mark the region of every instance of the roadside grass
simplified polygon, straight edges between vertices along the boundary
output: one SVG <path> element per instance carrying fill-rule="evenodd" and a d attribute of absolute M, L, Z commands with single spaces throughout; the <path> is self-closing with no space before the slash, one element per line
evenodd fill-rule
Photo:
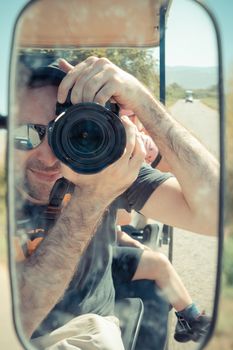
<path fill-rule="evenodd" d="M 205 105 L 212 109 L 217 110 L 218 108 L 218 99 L 217 101 L 216 97 L 204 97 L 206 98 L 201 98 L 200 101 Z M 166 100 L 166 107 L 168 107 L 168 108 L 175 104 L 178 100 L 178 98 L 177 97 L 169 96 L 168 97 Z"/>
<path fill-rule="evenodd" d="M 0 170 L 0 262 L 5 259 L 6 255 L 6 210 L 5 199 L 6 187 L 6 183 L 5 181 L 3 167 L 1 167 Z"/>
<path fill-rule="evenodd" d="M 232 333 L 233 327 L 233 286 L 225 285 L 223 281 L 221 296 L 218 311 L 218 317 L 217 322 L 213 336 L 206 348 L 206 350 L 233 350 L 233 331 Z"/>
<path fill-rule="evenodd" d="M 176 97 L 168 96 L 168 98 L 166 100 L 166 107 L 168 107 L 168 108 L 175 104 L 179 99 Z"/>
<path fill-rule="evenodd" d="M 218 310 L 218 318 L 217 325 L 213 342 L 211 342 L 211 350 L 228 350 L 233 349 L 233 332 L 232 334 L 233 326 L 233 263 L 232 259 L 233 247 L 233 229 L 232 225 L 228 225 L 225 231 L 229 233 L 225 237 L 223 262 L 222 266 L 221 297 Z"/>
<path fill-rule="evenodd" d="M 219 109 L 218 108 L 218 99 L 215 97 L 204 97 L 206 98 L 201 98 L 200 101 L 207 106 L 215 110 Z"/>
<path fill-rule="evenodd" d="M 7 254 L 7 250 L 6 235 L 1 234 L 0 237 L 0 263 L 2 263 L 6 261 Z"/>
<path fill-rule="evenodd" d="M 5 260 L 6 256 L 6 208 L 4 202 L 2 198 L 0 198 L 0 236 L 0 262 L 4 260 Z"/>
<path fill-rule="evenodd" d="M 216 331 L 215 334 L 215 338 L 216 338 L 214 342 L 216 346 L 217 347 L 213 347 L 210 349 L 217 350 L 228 350 L 233 349 L 233 338 L 232 334 L 233 326 L 233 288 L 230 293 L 232 294 L 232 297 L 229 297 L 229 291 L 227 291 L 227 295 L 226 296 L 224 291 L 220 302 L 219 309 L 219 313 Z"/>
<path fill-rule="evenodd" d="M 218 330 L 220 333 L 223 332 L 228 333 L 232 335 L 233 325 L 233 285 L 229 285 L 224 283 L 224 281 L 223 280 L 222 287 L 222 293 L 221 300 L 219 308 L 219 313 L 220 311 L 219 318 Z M 233 337 L 232 340 L 233 342 Z"/>

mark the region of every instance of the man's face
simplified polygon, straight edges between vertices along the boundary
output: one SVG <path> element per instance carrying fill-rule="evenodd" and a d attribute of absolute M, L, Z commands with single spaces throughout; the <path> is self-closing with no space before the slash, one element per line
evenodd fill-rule
<path fill-rule="evenodd" d="M 56 180 L 61 177 L 61 170 L 60 163 L 54 155 L 48 144 L 47 132 L 46 135 L 41 144 L 34 149 L 26 151 L 20 150 L 15 150 L 15 156 L 17 183 L 25 191 L 34 199 L 38 200 L 42 203 L 47 203 L 48 201 L 50 192 Z M 20 92 L 19 97 L 19 103 L 17 111 L 17 118 L 16 123 L 21 124 L 32 123 L 46 125 L 55 118 L 55 107 L 57 99 L 57 87 L 53 86 L 42 86 L 44 87 L 28 88 Z"/>

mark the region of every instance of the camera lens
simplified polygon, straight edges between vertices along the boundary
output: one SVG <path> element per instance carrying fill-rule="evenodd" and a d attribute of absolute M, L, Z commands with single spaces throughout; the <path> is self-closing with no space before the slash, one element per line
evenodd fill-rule
<path fill-rule="evenodd" d="M 79 122 L 78 122 L 76 126 L 74 126 L 70 132 L 69 140 L 70 144 L 70 147 L 73 147 L 75 151 L 86 154 L 94 152 L 97 152 L 99 148 L 103 145 L 105 137 L 104 132 L 100 125 L 98 125 L 95 121 L 89 120 L 83 120 Z"/>
<path fill-rule="evenodd" d="M 119 117 L 109 109 L 94 103 L 80 103 L 69 108 L 49 124 L 48 133 L 49 143 L 56 157 L 72 169 L 78 173 L 87 174 L 97 173 L 120 158 L 124 151 L 126 144 L 126 136 L 124 127 Z"/>

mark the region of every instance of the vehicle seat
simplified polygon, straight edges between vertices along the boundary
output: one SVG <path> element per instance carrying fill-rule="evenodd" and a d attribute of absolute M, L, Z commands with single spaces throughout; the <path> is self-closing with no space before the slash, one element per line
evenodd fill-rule
<path fill-rule="evenodd" d="M 115 314 L 118 318 L 120 322 L 120 326 L 122 334 L 122 338 L 125 350 L 134 350 L 136 344 L 137 338 L 141 323 L 144 310 L 143 301 L 139 298 L 123 298 L 125 299 L 120 299 L 116 301 L 115 306 Z"/>

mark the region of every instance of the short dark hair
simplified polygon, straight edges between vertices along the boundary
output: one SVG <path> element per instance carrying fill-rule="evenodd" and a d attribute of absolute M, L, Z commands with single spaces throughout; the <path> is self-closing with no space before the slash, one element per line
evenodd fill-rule
<path fill-rule="evenodd" d="M 19 62 L 19 67 L 17 77 L 17 86 L 34 87 L 41 87 L 45 86 L 50 85 L 58 86 L 64 77 L 65 77 L 66 73 L 60 69 L 57 61 L 53 62 L 49 64 L 35 67 L 20 59 Z"/>
<path fill-rule="evenodd" d="M 66 73 L 61 70 L 57 65 L 53 64 L 50 65 L 41 67 L 40 67 L 36 69 L 32 70 L 28 81 L 28 86 L 31 87 L 38 87 L 48 85 L 53 85 L 58 86 L 64 77 L 65 77 Z"/>

